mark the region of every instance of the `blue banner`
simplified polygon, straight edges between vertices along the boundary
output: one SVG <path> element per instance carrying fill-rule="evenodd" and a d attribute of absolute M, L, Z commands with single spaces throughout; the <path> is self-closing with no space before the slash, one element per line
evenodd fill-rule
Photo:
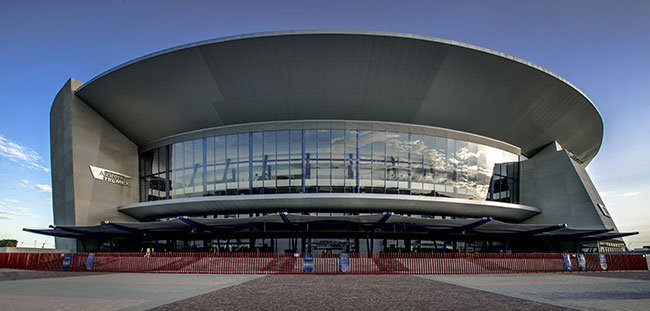
<path fill-rule="evenodd" d="M 340 253 L 339 256 L 339 272 L 346 273 L 350 272 L 349 271 L 349 254 L 345 253 Z"/>
<path fill-rule="evenodd" d="M 599 260 L 600 268 L 603 270 L 607 270 L 607 266 L 608 267 L 606 258 L 605 254 L 599 254 Z"/>
<path fill-rule="evenodd" d="M 65 253 L 63 257 L 63 263 L 62 261 L 63 266 L 63 270 L 69 270 L 71 265 L 71 262 L 73 254 L 71 253 Z"/>
<path fill-rule="evenodd" d="M 564 269 L 567 271 L 571 271 L 572 269 L 572 265 L 571 261 L 570 254 L 566 253 L 563 253 L 562 256 L 564 264 Z"/>
<path fill-rule="evenodd" d="M 92 268 L 94 261 L 95 253 L 89 253 L 86 262 L 86 270 L 92 270 Z"/>
<path fill-rule="evenodd" d="M 586 269 L 586 264 L 585 255 L 583 254 L 577 254 L 578 265 L 579 271 L 585 271 Z"/>
<path fill-rule="evenodd" d="M 306 273 L 312 273 L 314 270 L 314 258 L 313 254 L 309 253 L 305 253 L 303 256 L 303 272 Z"/>

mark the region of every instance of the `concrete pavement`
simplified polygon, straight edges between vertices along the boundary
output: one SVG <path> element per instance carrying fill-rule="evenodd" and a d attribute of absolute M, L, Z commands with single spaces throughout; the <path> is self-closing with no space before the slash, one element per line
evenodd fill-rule
<path fill-rule="evenodd" d="M 348 309 L 361 310 L 466 310 L 470 309 L 483 310 L 650 310 L 650 272 L 623 273 L 525 274 L 495 275 L 425 275 L 421 276 L 399 275 L 219 275 L 98 273 L 7 270 L 0 269 L 0 309 L 16 311 L 25 310 L 144 310 L 152 308 L 163 310 L 303 310 L 307 309 L 320 310 Z"/>
<path fill-rule="evenodd" d="M 451 276 L 437 275 L 420 276 L 427 279 L 512 297 L 564 307 L 582 310 L 636 310 L 643 311 L 650 310 L 650 273 L 646 272 L 634 273 L 601 273 L 557 274 L 521 274 L 499 275 L 455 275 Z"/>
<path fill-rule="evenodd" d="M 78 276 L 0 281 L 0 309 L 16 311 L 25 310 L 146 310 L 151 308 L 249 281 L 260 277 L 260 275 L 199 275 L 177 274 L 139 274 L 115 273 L 97 275 L 97 274 Z"/>

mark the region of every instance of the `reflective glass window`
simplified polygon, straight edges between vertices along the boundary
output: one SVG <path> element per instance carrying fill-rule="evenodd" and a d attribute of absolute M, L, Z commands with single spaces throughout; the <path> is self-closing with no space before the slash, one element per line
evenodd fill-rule
<path fill-rule="evenodd" d="M 270 132 L 264 132 L 263 137 L 263 145 L 264 143 L 263 151 L 264 155 L 262 159 L 263 183 L 264 188 L 263 191 L 265 193 L 276 193 L 277 191 L 276 178 L 277 180 L 277 163 L 276 138 L 277 132 L 272 131 Z"/>
<path fill-rule="evenodd" d="M 317 166 L 318 150 L 318 130 L 305 130 L 303 136 L 305 153 L 304 156 L 304 170 L 303 175 L 305 182 L 305 191 L 311 193 L 318 192 L 317 186 L 318 164 Z"/>
<path fill-rule="evenodd" d="M 345 192 L 357 192 L 358 164 L 357 141 L 357 130 L 345 130 L 345 173 L 344 177 L 345 181 Z"/>
<path fill-rule="evenodd" d="M 251 170 L 252 182 L 251 180 L 252 189 L 253 193 L 257 194 L 264 193 L 263 188 L 263 177 L 265 172 L 264 167 L 264 155 L 263 132 L 256 132 L 251 134 L 252 141 L 250 145 L 252 149 L 250 153 L 251 153 L 252 157 L 251 161 L 252 165 Z"/>
<path fill-rule="evenodd" d="M 397 138 L 398 150 L 398 179 L 399 181 L 398 186 L 400 194 L 410 194 L 411 170 L 411 134 L 407 133 L 399 133 Z"/>
<path fill-rule="evenodd" d="M 290 135 L 289 131 L 278 131 L 276 134 L 276 144 L 277 148 L 276 157 L 276 170 L 277 174 L 276 178 L 277 186 L 277 193 L 289 193 L 290 191 Z"/>
<path fill-rule="evenodd" d="M 399 133 L 387 132 L 386 137 L 386 193 L 393 194 L 398 194 L 398 182 L 400 174 L 399 169 L 399 160 L 400 148 Z"/>
<path fill-rule="evenodd" d="M 456 153 L 455 155 L 458 162 L 456 166 L 456 174 L 457 178 L 455 186 L 455 192 L 458 197 L 465 198 L 467 195 L 467 191 L 469 186 L 468 182 L 469 170 L 468 164 L 469 158 L 469 153 L 468 142 L 464 141 L 456 140 Z"/>
<path fill-rule="evenodd" d="M 205 188 L 203 187 L 204 183 L 204 160 L 203 155 L 204 157 L 203 139 L 198 139 L 193 141 L 190 145 L 192 152 L 191 151 L 193 160 L 192 163 L 191 175 L 189 183 L 191 185 L 189 189 L 189 196 L 202 196 L 204 192 Z"/>
<path fill-rule="evenodd" d="M 228 195 L 233 195 L 237 194 L 238 186 L 238 135 L 226 135 L 226 159 L 225 168 L 227 172 L 226 185 L 226 191 Z"/>
<path fill-rule="evenodd" d="M 372 177 L 372 193 L 385 193 L 386 169 L 386 132 L 380 131 L 375 131 L 372 135 L 372 147 L 371 145 L 372 153 L 372 169 L 371 173 Z"/>
<path fill-rule="evenodd" d="M 423 194 L 424 192 L 425 173 L 424 170 L 424 154 L 426 147 L 425 141 L 423 135 L 415 134 L 411 134 L 411 152 L 410 156 L 411 168 L 411 185 L 410 189 L 413 194 Z"/>
<path fill-rule="evenodd" d="M 358 169 L 359 173 L 358 174 L 359 192 L 364 193 L 368 193 L 372 192 L 372 157 L 373 135 L 373 131 L 358 131 L 358 150 L 359 160 Z"/>
<path fill-rule="evenodd" d="M 331 161 L 332 157 L 331 152 L 331 130 L 318 130 L 317 153 L 317 164 L 316 162 L 318 192 L 332 192 L 331 184 Z"/>
<path fill-rule="evenodd" d="M 302 131 L 299 130 L 289 131 L 290 137 L 290 141 L 289 145 L 290 151 L 290 159 L 289 173 L 290 191 L 294 193 L 299 193 L 303 192 L 302 189 L 303 159 L 302 148 Z"/>
<path fill-rule="evenodd" d="M 345 131 L 341 130 L 331 130 L 331 185 L 333 188 L 333 192 L 344 192 L 343 190 L 345 179 L 346 172 L 345 157 Z"/>
<path fill-rule="evenodd" d="M 144 201 L 193 196 L 317 192 L 332 192 L 405 194 L 494 200 L 517 203 L 519 187 L 519 156 L 500 149 L 466 141 L 412 133 L 359 130 L 304 129 L 304 130 L 254 132 L 208 137 L 176 143 L 144 152 L 140 156 L 140 197 Z"/>
<path fill-rule="evenodd" d="M 206 195 L 215 195 L 216 174 L 215 169 L 215 137 L 206 137 L 205 140 L 205 181 Z"/>
<path fill-rule="evenodd" d="M 238 190 L 238 194 L 250 194 L 250 175 L 251 171 L 249 170 L 250 166 L 250 152 L 249 139 L 250 133 L 243 133 L 238 135 Z"/>
<path fill-rule="evenodd" d="M 226 153 L 226 136 L 216 136 L 214 143 L 214 161 L 215 165 L 214 171 L 215 195 L 226 195 L 226 187 L 228 176 L 228 169 L 226 164 L 227 160 Z"/>

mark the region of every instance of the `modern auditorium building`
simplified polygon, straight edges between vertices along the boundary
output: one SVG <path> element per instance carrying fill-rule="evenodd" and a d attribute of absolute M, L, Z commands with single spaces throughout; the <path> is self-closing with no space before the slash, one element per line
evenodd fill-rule
<path fill-rule="evenodd" d="M 191 250 L 304 252 L 457 251 L 479 252 L 542 251 L 624 251 L 623 236 L 634 234 L 619 232 L 585 169 L 601 147 L 604 126 L 598 111 L 586 95 L 564 79 L 540 67 L 510 55 L 454 41 L 407 34 L 366 31 L 283 31 L 236 36 L 199 42 L 154 53 L 114 68 L 85 83 L 70 79 L 55 97 L 50 116 L 54 225 L 47 229 L 24 229 L 57 237 L 57 247 L 89 251 Z"/>

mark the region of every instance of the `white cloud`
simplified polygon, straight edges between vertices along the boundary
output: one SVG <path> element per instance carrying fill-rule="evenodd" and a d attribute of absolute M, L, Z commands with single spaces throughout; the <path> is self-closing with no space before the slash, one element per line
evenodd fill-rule
<path fill-rule="evenodd" d="M 610 198 L 614 199 L 614 197 L 626 197 L 635 196 L 641 193 L 639 192 L 628 192 L 622 193 L 615 191 L 602 191 L 604 192 L 600 192 L 600 196 L 603 197 L 612 197 Z"/>
<path fill-rule="evenodd" d="M 23 188 L 32 188 L 37 190 L 41 192 L 51 193 L 52 189 L 50 185 L 46 184 L 34 184 L 30 181 L 25 179 L 22 179 L 17 185 Z"/>
<path fill-rule="evenodd" d="M 7 200 L 2 200 L 4 201 L 0 201 L 0 219 L 13 219 L 16 217 L 40 217 L 32 213 L 27 208 L 19 207 L 7 203 L 6 204 Z"/>
<path fill-rule="evenodd" d="M 0 135 L 0 157 L 3 157 L 13 162 L 18 163 L 22 165 L 31 169 L 36 169 L 41 170 L 45 172 L 49 172 L 51 170 L 49 168 L 45 167 L 41 164 L 43 161 L 41 156 L 37 152 L 30 148 L 25 146 L 20 145 L 8 139 L 1 134 Z"/>
<path fill-rule="evenodd" d="M 50 185 L 44 184 L 38 184 L 34 185 L 34 188 L 41 192 L 46 192 L 51 193 L 52 191 L 52 189 Z"/>

